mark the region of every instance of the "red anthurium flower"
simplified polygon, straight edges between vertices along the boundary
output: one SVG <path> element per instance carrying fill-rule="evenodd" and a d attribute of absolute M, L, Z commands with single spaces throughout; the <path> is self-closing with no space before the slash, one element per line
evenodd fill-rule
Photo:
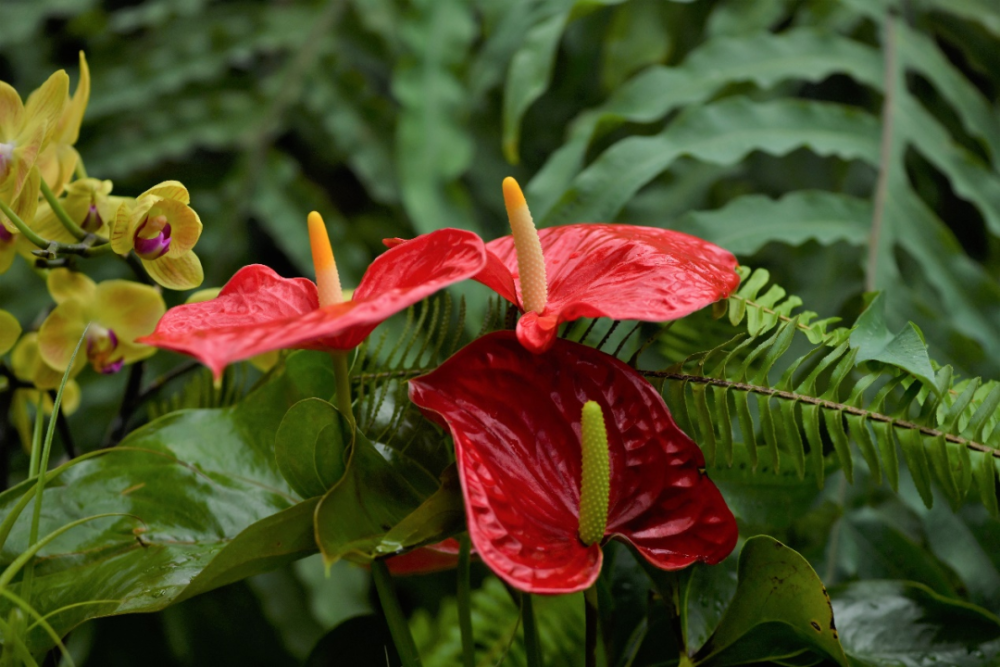
<path fill-rule="evenodd" d="M 474 278 L 517 306 L 524 313 L 517 325 L 518 340 L 532 352 L 542 352 L 554 343 L 559 324 L 584 317 L 665 321 L 680 318 L 729 295 L 739 284 L 735 257 L 726 250 L 687 234 L 663 229 L 613 224 L 578 224 L 535 230 L 524 196 L 513 178 L 504 179 L 504 195 L 513 234 L 487 243 L 487 267 Z"/>
<path fill-rule="evenodd" d="M 153 333 L 140 339 L 143 343 L 188 354 L 202 360 L 218 378 L 226 365 L 272 350 L 288 348 L 340 351 L 354 349 L 381 321 L 450 284 L 475 275 L 486 263 L 483 242 L 472 232 L 445 228 L 399 244 L 373 260 L 350 300 L 344 301 L 332 254 L 321 217 L 310 214 L 310 231 L 318 285 L 305 278 L 284 279 L 266 266 L 253 265 L 240 269 L 213 300 L 177 306 L 166 313 Z"/>
<path fill-rule="evenodd" d="M 432 373 L 410 381 L 410 398 L 430 418 L 451 428 L 471 539 L 478 554 L 500 577 L 519 589 L 534 593 L 567 593 L 586 589 L 596 580 L 602 563 L 601 537 L 627 540 L 653 565 L 670 571 L 698 562 L 718 563 L 733 550 L 738 536 L 735 520 L 716 486 L 705 476 L 702 451 L 675 425 L 660 395 L 637 372 L 614 358 L 594 349 L 557 338 L 548 351 L 536 355 L 524 349 L 512 332 L 496 332 L 467 345 Z M 606 435 L 606 520 L 593 544 L 583 542 L 584 523 L 581 519 L 582 430 L 581 419 L 585 404 L 599 406 Z"/>
<path fill-rule="evenodd" d="M 391 574 L 398 576 L 418 575 L 438 572 L 456 567 L 459 559 L 460 547 L 459 541 L 451 537 L 441 542 L 423 547 L 386 559 L 386 564 Z"/>

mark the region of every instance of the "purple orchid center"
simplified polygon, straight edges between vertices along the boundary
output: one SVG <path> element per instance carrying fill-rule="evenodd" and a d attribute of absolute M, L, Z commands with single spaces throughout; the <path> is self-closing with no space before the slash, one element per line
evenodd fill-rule
<path fill-rule="evenodd" d="M 0 225 L 0 243 L 11 243 L 14 239 L 14 235 L 1 224 Z"/>
<path fill-rule="evenodd" d="M 94 233 L 98 231 L 104 223 L 96 205 L 92 203 L 89 207 L 88 211 L 80 227 L 85 231 Z"/>
<path fill-rule="evenodd" d="M 171 226 L 164 215 L 151 216 L 147 217 L 137 229 L 134 238 L 134 250 L 139 257 L 146 260 L 156 260 L 168 252 L 171 242 Z"/>
<path fill-rule="evenodd" d="M 121 370 L 124 364 L 124 358 L 111 359 L 119 344 L 119 340 L 113 329 L 104 329 L 96 325 L 93 325 L 87 341 L 87 351 L 88 359 L 95 370 L 103 374 L 114 374 Z"/>

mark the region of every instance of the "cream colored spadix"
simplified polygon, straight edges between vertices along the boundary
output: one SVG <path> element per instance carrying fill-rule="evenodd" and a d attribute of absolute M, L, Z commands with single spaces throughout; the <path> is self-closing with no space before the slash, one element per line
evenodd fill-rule
<path fill-rule="evenodd" d="M 307 220 L 312 255 L 316 276 L 320 308 L 344 302 L 344 296 L 332 249 L 324 221 L 319 213 L 314 211 L 309 213 Z"/>
<path fill-rule="evenodd" d="M 595 401 L 587 401 L 582 408 L 581 431 L 582 466 L 578 533 L 582 542 L 588 546 L 600 542 L 605 535 L 609 505 L 610 483 L 610 464 L 607 433 L 601 406 Z"/>
<path fill-rule="evenodd" d="M 517 256 L 518 268 L 521 290 L 522 305 L 525 312 L 543 313 L 547 302 L 547 288 L 545 266 L 540 240 L 524 196 L 516 180 L 508 176 L 503 182 L 504 198 Z"/>

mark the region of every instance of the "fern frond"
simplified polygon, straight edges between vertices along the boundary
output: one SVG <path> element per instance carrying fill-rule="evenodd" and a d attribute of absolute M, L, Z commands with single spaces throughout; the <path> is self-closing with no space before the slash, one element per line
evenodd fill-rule
<path fill-rule="evenodd" d="M 666 381 L 664 393 L 679 423 L 701 443 L 709 466 L 732 465 L 734 443 L 741 442 L 755 470 L 762 456 L 768 468 L 779 474 L 781 460 L 791 460 L 800 479 L 810 473 L 822 487 L 828 461 L 839 463 L 849 481 L 853 480 L 854 461 L 850 441 L 856 445 L 877 484 L 884 476 L 893 490 L 898 489 L 900 452 L 926 505 L 933 503 L 932 485 L 938 487 L 954 508 L 964 501 L 975 481 L 982 501 L 991 512 L 997 513 L 996 482 L 1000 445 L 997 409 L 1000 404 L 1000 384 L 975 379 L 955 381 L 950 366 L 938 370 L 936 392 L 908 372 L 881 364 L 855 364 L 857 351 L 848 347 L 848 330 L 839 329 L 820 337 L 803 330 L 801 316 L 790 316 L 791 308 L 781 312 L 780 298 L 770 299 L 773 321 L 748 337 L 740 336 L 661 371 L 642 371 L 647 378 Z M 796 332 L 803 332 L 814 345 L 804 354 L 790 352 Z M 765 281 L 757 280 L 737 301 L 753 300 Z M 755 396 L 757 414 L 751 410 L 748 397 Z M 736 412 L 737 438 L 729 398 Z M 776 383 L 771 379 L 779 368 L 784 369 Z M 706 363 L 720 357 L 721 363 Z"/>

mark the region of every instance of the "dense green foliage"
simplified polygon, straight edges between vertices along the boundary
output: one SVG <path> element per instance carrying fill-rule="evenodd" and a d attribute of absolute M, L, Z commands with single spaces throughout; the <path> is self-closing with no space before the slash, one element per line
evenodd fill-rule
<path fill-rule="evenodd" d="M 451 225 L 494 238 L 507 232 L 499 181 L 517 175 L 539 226 L 610 220 L 686 231 L 730 249 L 741 259 L 743 284 L 728 300 L 667 326 L 580 321 L 562 332 L 630 362 L 661 388 L 680 426 L 697 441 L 741 526 L 741 551 L 717 567 L 695 566 L 673 577 L 645 571 L 625 547 L 609 545 L 599 589 L 607 665 L 687 665 L 992 665 L 1000 654 L 1000 525 L 997 490 L 1000 424 L 1000 5 L 992 0 L 343 0 L 288 2 L 255 0 L 16 0 L 0 3 L 0 78 L 27 92 L 60 66 L 75 74 L 77 50 L 86 51 L 94 87 L 78 147 L 90 175 L 114 180 L 116 194 L 134 195 L 169 177 L 183 180 L 205 225 L 199 247 L 208 286 L 220 286 L 241 265 L 260 261 L 287 275 L 313 275 L 304 217 L 315 208 L 329 221 L 344 282 L 354 286 L 385 237 L 407 237 Z M 70 467 L 52 480 L 40 535 L 102 512 L 132 514 L 101 519 L 52 543 L 33 573 L 41 613 L 80 603 L 49 620 L 82 664 L 194 665 L 325 664 L 340 643 L 386 642 L 381 616 L 347 617 L 372 611 L 365 572 L 338 562 L 328 580 L 316 558 L 288 564 L 311 552 L 362 561 L 460 532 L 461 518 L 446 438 L 408 403 L 405 380 L 434 367 L 477 333 L 506 327 L 509 314 L 478 285 L 461 285 L 388 322 L 362 346 L 352 372 L 359 424 L 372 441 L 319 441 L 304 423 L 340 432 L 327 370 L 308 353 L 293 354 L 264 379 L 241 365 L 216 390 L 205 375 L 167 382 L 125 422 L 135 428 L 118 449 Z M 397 581 L 425 665 L 457 665 L 461 655 L 452 572 Z M 517 602 L 478 564 L 472 602 L 478 664 L 526 664 Z M 536 602 L 545 664 L 582 665 L 583 613 L 581 595 Z M 82 376 L 83 408 L 68 420 L 81 451 L 98 449 L 119 406 L 126 378 Z M 0 282 L 0 306 L 30 325 L 50 303 L 43 282 L 21 260 Z M 5 567 L 31 544 L 22 520 L 1 547 Z M 130 491 L 154 467 L 163 483 L 146 507 Z M 32 483 L 0 494 L 0 515 L 8 516 Z M 49 649 L 54 643 L 40 623 L 26 636 L 30 651 Z M 127 275 L 125 266 L 99 258 L 92 276 Z M 371 481 L 395 491 L 388 500 L 358 499 Z M 147 367 L 160 374 L 183 362 L 162 352 Z M 23 477 L 28 459 L 16 455 L 11 479 Z M 161 611 L 85 622 L 96 616 Z"/>

